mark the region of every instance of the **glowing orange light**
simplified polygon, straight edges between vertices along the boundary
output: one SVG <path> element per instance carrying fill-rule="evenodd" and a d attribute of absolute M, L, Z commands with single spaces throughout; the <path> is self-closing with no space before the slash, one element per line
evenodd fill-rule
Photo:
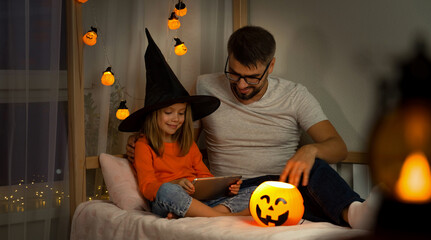
<path fill-rule="evenodd" d="M 249 208 L 252 216 L 259 225 L 266 227 L 270 226 L 291 225 L 296 225 L 302 218 L 304 211 L 303 199 L 301 194 L 295 186 L 287 183 L 274 181 L 266 181 L 257 187 L 252 194 L 250 198 Z"/>
<path fill-rule="evenodd" d="M 90 28 L 92 29 L 88 31 L 82 38 L 84 43 L 90 46 L 92 46 L 96 44 L 97 40 L 97 29 L 93 27 Z"/>
<path fill-rule="evenodd" d="M 401 169 L 400 176 L 396 183 L 395 188 L 395 192 L 399 199 L 406 202 L 418 203 L 422 203 L 427 202 L 431 200 L 431 175 L 430 166 L 426 157 L 422 152 L 416 152 L 409 155 L 406 159 Z"/>
<path fill-rule="evenodd" d="M 77 2 L 84 3 L 88 1 L 89 0 L 77 0 Z"/>
<path fill-rule="evenodd" d="M 130 114 L 130 113 L 126 105 L 126 101 L 124 100 L 122 101 L 121 101 L 118 109 L 116 113 L 116 116 L 119 120 L 123 120 L 127 118 Z"/>
<path fill-rule="evenodd" d="M 113 84 L 115 80 L 114 74 L 111 71 L 111 67 L 108 67 L 103 74 L 101 79 L 101 83 L 104 85 L 109 86 Z"/>
<path fill-rule="evenodd" d="M 175 47 L 175 51 L 176 55 L 180 55 L 179 56 L 183 55 L 187 53 L 187 48 L 184 44 L 184 42 L 183 42 L 178 38 L 174 38 L 176 42 Z"/>
<path fill-rule="evenodd" d="M 187 9 L 185 4 L 180 0 L 175 6 L 175 7 L 174 11 L 176 15 L 181 16 L 181 17 L 186 15 L 187 13 Z"/>
<path fill-rule="evenodd" d="M 174 12 L 172 12 L 170 18 L 168 20 L 168 25 L 169 29 L 173 30 L 178 29 L 181 25 L 180 21 L 179 21 Z"/>

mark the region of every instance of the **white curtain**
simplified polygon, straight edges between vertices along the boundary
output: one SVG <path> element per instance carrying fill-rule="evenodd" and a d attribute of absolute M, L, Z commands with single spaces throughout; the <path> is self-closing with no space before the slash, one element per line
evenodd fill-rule
<path fill-rule="evenodd" d="M 0 5 L 0 239 L 68 239 L 69 222 L 67 144 L 67 123 L 66 54 L 65 15 L 64 2 L 56 0 L 1 0 Z"/>
<path fill-rule="evenodd" d="M 227 56 L 226 43 L 232 31 L 232 0 L 209 1 L 189 0 L 183 0 L 188 10 L 186 15 L 179 18 L 182 26 L 177 30 L 170 30 L 167 26 L 167 22 L 178 0 L 163 0 L 159 1 L 149 0 L 131 0 L 127 1 L 109 0 L 92 0 L 82 5 L 83 30 L 88 31 L 92 26 L 97 28 L 98 42 L 93 46 L 84 46 L 85 109 L 86 129 L 86 156 L 94 156 L 104 152 L 115 154 L 125 153 L 126 138 L 131 134 L 119 133 L 117 129 L 120 120 L 116 119 L 115 114 L 121 100 L 126 100 L 131 113 L 144 106 L 146 76 L 144 56 L 147 45 L 145 30 L 147 28 L 164 55 L 168 63 L 187 90 L 192 94 L 197 76 L 206 73 L 223 71 L 225 57 Z M 116 79 L 112 86 L 103 86 L 100 81 L 102 73 L 110 65 Z M 181 57 L 174 54 L 174 37 L 180 38 L 188 48 L 188 52 Z"/>

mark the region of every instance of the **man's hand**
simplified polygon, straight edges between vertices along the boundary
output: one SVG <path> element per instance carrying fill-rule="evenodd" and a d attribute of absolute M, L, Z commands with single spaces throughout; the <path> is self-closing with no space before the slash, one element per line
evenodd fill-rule
<path fill-rule="evenodd" d="M 186 178 L 179 178 L 181 179 L 177 179 L 170 182 L 176 184 L 177 184 L 181 186 L 189 195 L 193 194 L 195 192 L 195 188 L 193 184 Z"/>
<path fill-rule="evenodd" d="M 289 183 L 298 186 L 301 176 L 303 177 L 302 184 L 304 186 L 308 185 L 309 175 L 317 157 L 329 163 L 336 163 L 346 158 L 347 154 L 347 148 L 343 140 L 332 125 L 328 120 L 324 120 L 315 124 L 308 129 L 307 133 L 312 139 L 314 143 L 306 145 L 298 149 L 294 156 L 290 159 L 288 161 L 280 177 L 280 181 L 284 181 L 288 178 Z"/>
<path fill-rule="evenodd" d="M 144 136 L 144 135 L 140 133 L 136 133 L 134 134 L 129 136 L 126 147 L 126 152 L 128 160 L 132 163 L 134 163 L 135 151 L 135 143 L 139 138 Z"/>
<path fill-rule="evenodd" d="M 230 191 L 229 195 L 237 195 L 239 191 L 240 187 L 242 183 L 242 180 L 241 179 L 239 180 L 234 184 L 230 185 L 229 189 Z"/>
<path fill-rule="evenodd" d="M 288 160 L 286 165 L 280 177 L 280 181 L 285 182 L 288 178 L 288 182 L 298 187 L 300 179 L 302 175 L 302 186 L 308 185 L 309 175 L 315 161 L 317 150 L 311 145 L 305 145 L 299 149 L 292 158 Z"/>

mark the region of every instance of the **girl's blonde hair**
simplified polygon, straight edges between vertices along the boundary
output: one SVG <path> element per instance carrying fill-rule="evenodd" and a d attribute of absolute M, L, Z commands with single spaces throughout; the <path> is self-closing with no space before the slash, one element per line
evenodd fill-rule
<path fill-rule="evenodd" d="M 162 109 L 159 109 L 148 114 L 145 119 L 141 131 L 146 137 L 149 144 L 155 153 L 159 156 L 163 156 L 163 142 L 162 138 L 163 132 L 158 125 L 158 117 L 161 113 Z M 191 109 L 190 104 L 187 103 L 184 122 L 180 128 L 173 134 L 173 138 L 178 144 L 181 150 L 180 152 L 180 156 L 185 156 L 189 151 L 193 143 L 193 125 Z"/>

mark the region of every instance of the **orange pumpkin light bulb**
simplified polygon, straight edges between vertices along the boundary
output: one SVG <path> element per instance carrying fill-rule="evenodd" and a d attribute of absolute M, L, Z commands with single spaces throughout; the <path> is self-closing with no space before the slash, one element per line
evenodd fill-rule
<path fill-rule="evenodd" d="M 187 9 L 185 4 L 180 0 L 179 1 L 175 6 L 175 9 L 174 10 L 175 14 L 181 17 L 186 15 L 187 13 Z"/>
<path fill-rule="evenodd" d="M 88 31 L 82 38 L 84 43 L 90 46 L 92 46 L 96 44 L 97 40 L 97 29 L 93 27 L 90 28 L 92 29 Z"/>
<path fill-rule="evenodd" d="M 175 14 L 175 12 L 172 12 L 170 18 L 168 20 L 168 25 L 169 29 L 173 30 L 178 29 L 181 25 L 180 21 L 178 19 Z"/>
<path fill-rule="evenodd" d="M 124 101 L 121 101 L 118 109 L 116 113 L 116 117 L 120 120 L 123 120 L 127 118 L 130 114 L 130 113 L 126 105 L 126 100 L 122 100 Z"/>
<path fill-rule="evenodd" d="M 304 213 L 304 208 L 302 195 L 294 185 L 288 183 L 273 181 L 266 181 L 259 185 L 254 191 L 251 196 L 249 206 L 251 214 L 256 222 L 260 225 L 266 227 L 271 226 L 292 225 L 296 225 L 301 220 Z"/>
<path fill-rule="evenodd" d="M 101 83 L 104 85 L 108 86 L 112 85 L 115 81 L 115 79 L 114 75 L 111 71 L 111 67 L 108 67 L 103 74 L 101 79 Z"/>
<path fill-rule="evenodd" d="M 179 56 L 183 55 L 187 53 L 187 48 L 184 44 L 184 42 L 183 42 L 178 38 L 174 38 L 176 42 L 175 47 L 175 54 Z"/>

